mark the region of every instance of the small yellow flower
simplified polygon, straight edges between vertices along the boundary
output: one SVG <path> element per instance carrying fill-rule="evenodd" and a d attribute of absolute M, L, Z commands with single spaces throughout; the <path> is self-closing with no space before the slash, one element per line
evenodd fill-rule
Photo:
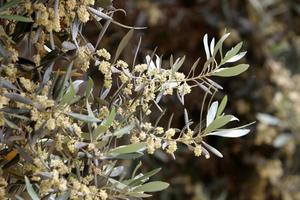
<path fill-rule="evenodd" d="M 89 12 L 87 10 L 86 6 L 81 5 L 78 9 L 77 12 L 78 17 L 80 21 L 84 23 L 88 21 L 90 16 Z"/>
<path fill-rule="evenodd" d="M 105 190 L 100 190 L 99 195 L 101 199 L 102 200 L 106 200 L 108 198 L 108 194 L 107 193 Z"/>
<path fill-rule="evenodd" d="M 202 149 L 200 145 L 198 145 L 194 148 L 194 152 L 195 156 L 199 157 L 199 155 L 200 157 L 202 153 Z"/>
<path fill-rule="evenodd" d="M 96 54 L 100 57 L 104 58 L 106 60 L 110 60 L 111 58 L 111 56 L 109 52 L 104 48 L 101 49 L 96 51 Z"/>
<path fill-rule="evenodd" d="M 175 134 L 175 129 L 171 128 L 169 129 L 165 132 L 165 135 L 167 139 L 171 139 Z"/>
<path fill-rule="evenodd" d="M 170 141 L 168 146 L 167 149 L 167 153 L 172 154 L 177 150 L 177 145 L 176 141 Z"/>
<path fill-rule="evenodd" d="M 52 118 L 48 120 L 46 124 L 47 128 L 50 130 L 54 130 L 56 126 L 55 119 Z"/>

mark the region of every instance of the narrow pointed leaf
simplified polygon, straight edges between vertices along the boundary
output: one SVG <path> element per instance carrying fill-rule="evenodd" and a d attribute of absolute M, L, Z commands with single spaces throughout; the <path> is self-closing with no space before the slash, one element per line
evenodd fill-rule
<path fill-rule="evenodd" d="M 217 112 L 218 106 L 218 102 L 216 101 L 212 103 L 209 109 L 207 114 L 206 125 L 207 127 L 212 123 L 215 118 Z"/>
<path fill-rule="evenodd" d="M 210 135 L 218 136 L 222 137 L 226 137 L 233 138 L 241 137 L 248 134 L 251 131 L 248 129 L 239 129 L 235 130 L 227 130 L 214 132 L 207 134 L 207 136 Z"/>
<path fill-rule="evenodd" d="M 100 122 L 100 120 L 94 117 L 93 117 L 86 115 L 75 113 L 69 112 L 71 113 L 66 113 L 68 116 L 69 114 L 69 116 L 81 121 L 93 123 L 91 122 Z"/>
<path fill-rule="evenodd" d="M 211 152 L 217 156 L 222 158 L 223 156 L 221 152 L 220 152 L 215 148 L 208 144 L 203 141 L 202 140 L 202 144 Z"/>
<path fill-rule="evenodd" d="M 131 29 L 123 38 L 120 43 L 117 49 L 114 59 L 114 63 L 115 63 L 124 49 L 128 43 L 131 38 L 132 38 L 133 34 L 133 29 Z"/>
<path fill-rule="evenodd" d="M 240 64 L 233 67 L 223 68 L 218 69 L 215 71 L 214 71 L 212 75 L 215 76 L 226 77 L 230 77 L 238 75 L 242 73 L 248 69 L 249 67 L 249 65 L 247 64 Z"/>
<path fill-rule="evenodd" d="M 150 182 L 140 186 L 134 189 L 135 192 L 139 191 L 144 192 L 154 192 L 161 191 L 169 187 L 169 184 L 165 182 L 159 181 L 152 181 L 154 182 Z"/>
<path fill-rule="evenodd" d="M 40 197 L 39 199 L 38 195 L 33 188 L 28 178 L 25 176 L 25 179 L 26 189 L 28 193 L 32 200 L 40 200 Z"/>
<path fill-rule="evenodd" d="M 111 150 L 109 153 L 118 154 L 124 154 L 136 152 L 140 151 L 144 149 L 146 144 L 144 143 L 135 143 L 137 144 L 132 144 L 128 145 L 120 146 L 116 148 Z"/>
<path fill-rule="evenodd" d="M 222 100 L 218 109 L 216 116 L 220 116 L 223 112 L 226 106 L 228 99 L 227 95 L 225 95 Z"/>

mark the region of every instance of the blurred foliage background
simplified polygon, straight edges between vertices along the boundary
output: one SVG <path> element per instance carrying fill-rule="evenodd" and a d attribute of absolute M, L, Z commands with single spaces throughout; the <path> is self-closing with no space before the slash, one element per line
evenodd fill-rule
<path fill-rule="evenodd" d="M 144 0 L 130 1 L 114 0 L 114 7 L 126 10 L 126 16 L 121 10 L 114 17 L 124 24 L 144 27 L 148 29 L 136 31 L 134 40 L 126 50 L 124 58 L 128 55 L 133 55 L 140 38 L 142 38 L 140 59 L 157 47 L 156 53 L 168 58 L 171 54 L 176 57 L 186 55 L 186 65 L 182 70 L 186 72 L 195 60 L 200 56 L 203 63 L 205 55 L 202 40 L 205 33 L 212 37 L 219 38 L 225 30 L 232 33 L 227 45 L 232 46 L 240 41 L 244 41 L 244 49 L 248 52 L 246 56 L 246 62 L 251 64 L 251 68 L 241 76 L 226 81 L 222 79 L 215 80 L 225 87 L 220 96 L 215 96 L 219 101 L 225 93 L 229 95 L 230 111 L 241 119 L 240 125 L 256 121 L 256 125 L 251 125 L 252 133 L 245 137 L 229 141 L 224 140 L 221 142 L 217 140 L 209 141 L 223 153 L 224 159 L 214 157 L 208 160 L 204 158 L 196 158 L 183 148 L 179 152 L 175 162 L 163 153 L 157 152 L 153 158 L 146 158 L 143 162 L 150 169 L 162 166 L 163 170 L 158 175 L 160 179 L 171 183 L 171 187 L 151 199 L 180 200 L 186 199 L 197 200 L 269 200 L 300 200 L 300 153 L 299 149 L 300 141 L 300 41 L 300 1 L 292 0 Z M 108 49 L 114 49 L 127 30 L 116 26 L 111 26 L 102 43 Z M 193 119 L 198 120 L 202 101 L 202 97 L 200 91 L 187 96 L 188 108 L 193 115 Z M 180 128 L 183 124 L 183 111 L 177 101 L 170 99 L 164 103 L 175 116 L 174 125 Z M 91 38 L 96 37 L 93 26 L 86 30 Z"/>

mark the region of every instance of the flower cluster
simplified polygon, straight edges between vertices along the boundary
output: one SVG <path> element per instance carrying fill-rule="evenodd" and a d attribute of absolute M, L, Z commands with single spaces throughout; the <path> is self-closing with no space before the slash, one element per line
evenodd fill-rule
<path fill-rule="evenodd" d="M 249 130 L 242 127 L 224 129 L 225 125 L 238 118 L 223 113 L 227 100 L 225 96 L 220 104 L 216 101 L 209 103 L 206 119 L 202 119 L 196 126 L 184 108 L 186 126 L 181 130 L 171 127 L 172 118 L 167 126 L 158 126 L 159 118 L 155 123 L 151 118 L 154 109 L 158 109 L 162 118 L 164 114 L 162 107 L 161 100 L 175 95 L 185 108 L 185 96 L 192 92 L 193 88 L 198 87 L 213 99 L 213 94 L 222 88 L 210 78 L 214 76 L 228 77 L 238 75 L 247 69 L 248 65 L 242 64 L 231 67 L 223 67 L 223 64 L 236 62 L 244 56 L 245 52 L 238 53 L 242 45 L 237 45 L 223 56 L 221 46 L 229 34 L 225 34 L 215 46 L 213 38 L 209 49 L 207 34 L 204 38 L 204 45 L 207 56 L 207 62 L 200 74 L 195 75 L 196 62 L 188 75 L 178 71 L 184 63 L 184 57 L 174 60 L 170 57 L 170 65 L 165 65 L 161 57 L 148 55 L 138 64 L 130 64 L 119 58 L 123 50 L 133 33 L 132 28 L 122 40 L 114 57 L 103 47 L 99 48 L 99 42 L 93 44 L 87 40 L 82 29 L 84 24 L 92 18 L 97 25 L 101 24 L 102 30 L 99 35 L 99 41 L 106 29 L 101 23 L 109 21 L 116 23 L 109 15 L 116 11 L 112 6 L 106 10 L 95 5 L 93 0 L 48 1 L 44 3 L 25 1 L 15 9 L 7 6 L 13 14 L 22 15 L 20 24 L 31 26 L 28 32 L 20 33 L 19 39 L 7 40 L 12 34 L 3 30 L 0 39 L 2 62 L 0 68 L 1 77 L 0 82 L 0 128 L 1 132 L 0 143 L 0 151 L 4 156 L 0 163 L 2 170 L 0 174 L 0 198 L 21 198 L 28 195 L 32 198 L 104 200 L 138 198 L 149 197 L 148 193 L 163 190 L 169 186 L 164 182 L 147 182 L 150 176 L 158 172 L 157 170 L 144 174 L 135 174 L 137 168 L 130 177 L 126 177 L 126 170 L 121 161 L 136 159 L 144 155 L 143 151 L 153 155 L 158 149 L 175 157 L 176 150 L 183 144 L 194 152 L 195 156 L 203 155 L 209 159 L 210 153 L 223 157 L 219 151 L 205 142 L 205 137 L 212 135 L 224 137 L 239 137 L 247 134 Z M 15 43 L 28 41 L 28 48 L 25 52 Z M 100 74 L 100 80 L 91 77 L 93 72 Z M 15 20 L 7 20 L 6 24 L 15 24 Z"/>

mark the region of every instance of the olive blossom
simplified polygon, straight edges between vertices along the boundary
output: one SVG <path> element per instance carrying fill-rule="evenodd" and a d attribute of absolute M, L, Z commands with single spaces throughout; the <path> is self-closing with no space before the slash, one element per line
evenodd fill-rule
<path fill-rule="evenodd" d="M 207 60 L 200 73 L 196 73 L 199 59 L 191 66 L 188 75 L 179 70 L 184 64 L 185 57 L 175 59 L 171 56 L 168 62 L 163 62 L 164 57 L 157 55 L 146 55 L 143 60 L 137 60 L 138 48 L 133 57 L 139 64 L 126 63 L 127 58 L 122 58 L 122 52 L 138 27 L 130 27 L 115 21 L 112 17 L 114 12 L 119 11 L 112 6 L 104 6 L 102 1 L 96 3 L 92 0 L 42 1 L 27 1 L 21 2 L 12 0 L 0 6 L 0 16 L 8 26 L 24 26 L 24 32 L 19 33 L 17 29 L 13 29 L 14 35 L 1 28 L 0 41 L 1 64 L 0 69 L 0 152 L 4 155 L 0 162 L 0 199 L 24 199 L 29 197 L 34 200 L 43 199 L 68 199 L 103 200 L 145 198 L 151 196 L 151 193 L 166 189 L 170 185 L 162 181 L 149 181 L 150 177 L 158 173 L 160 169 L 155 169 L 144 174 L 139 172 L 142 163 L 135 166 L 132 172 L 123 164 L 123 160 L 131 161 L 135 159 L 141 159 L 146 154 L 165 153 L 175 158 L 176 150 L 186 145 L 197 157 L 203 155 L 208 159 L 212 153 L 221 158 L 223 154 L 205 141 L 207 136 L 215 136 L 235 138 L 250 133 L 246 126 L 231 128 L 224 128 L 228 123 L 239 120 L 231 115 L 223 114 L 227 101 L 226 95 L 221 102 L 213 101 L 215 93 L 223 88 L 213 80 L 213 76 L 226 77 L 236 76 L 247 70 L 249 66 L 245 64 L 229 65 L 242 59 L 246 53 L 240 51 L 242 44 L 238 44 L 224 54 L 221 46 L 230 33 L 225 33 L 216 43 L 214 38 L 208 44 L 208 35 L 204 36 L 203 41 Z M 162 118 L 166 117 L 160 100 L 174 95 L 182 105 L 185 118 L 185 126 L 181 130 L 171 126 L 172 115 L 168 124 L 159 125 Z M 100 44 L 110 22 L 131 30 L 123 38 L 113 55 Z M 195 91 L 198 86 L 204 93 L 204 98 L 199 122 L 194 122 L 189 116 L 186 106 L 185 96 Z M 89 42 L 83 30 L 87 22 L 95 23 L 100 30 L 96 44 Z M 102 81 L 90 75 L 96 70 L 101 75 Z M 26 50 L 20 48 L 20 42 L 28 42 Z M 207 111 L 203 108 L 205 104 L 210 104 L 206 116 L 201 116 Z M 153 121 L 153 112 L 160 114 L 159 118 Z M 11 15 L 1 15 L 3 10 Z M 206 102 L 208 96 L 213 103 Z M 34 50 L 32 55 L 27 53 Z"/>

